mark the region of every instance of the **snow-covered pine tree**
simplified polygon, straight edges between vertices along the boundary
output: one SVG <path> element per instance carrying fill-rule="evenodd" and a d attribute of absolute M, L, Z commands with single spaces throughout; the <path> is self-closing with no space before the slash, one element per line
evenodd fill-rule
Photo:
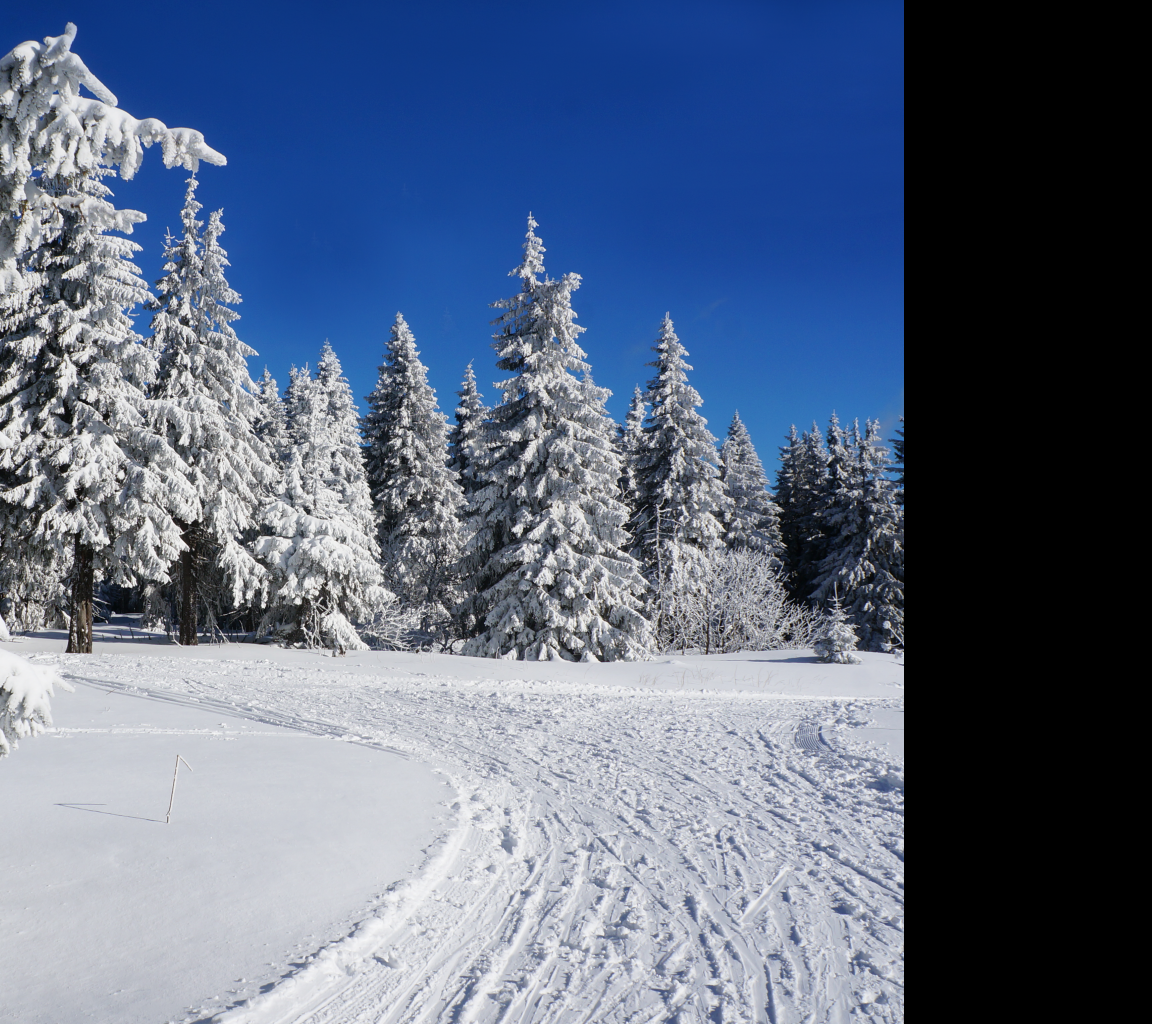
<path fill-rule="evenodd" d="M 260 414 L 255 426 L 257 435 L 275 457 L 277 466 L 282 468 L 286 461 L 288 448 L 287 415 L 284 402 L 280 395 L 277 382 L 266 366 L 263 373 L 256 383 Z"/>
<path fill-rule="evenodd" d="M 101 179 L 116 172 L 130 179 L 139 167 L 144 145 L 161 143 L 165 164 L 195 171 L 200 160 L 223 164 L 224 158 L 206 146 L 199 132 L 167 128 L 155 119 L 138 120 L 117 108 L 116 98 L 70 50 L 77 29 L 70 22 L 62 36 L 21 44 L 0 59 L 0 489 L 0 535 L 10 552 L 19 547 L 23 582 L 54 569 L 71 568 L 69 651 L 91 652 L 92 588 L 97 573 L 129 583 L 138 575 L 160 579 L 181 545 L 170 510 L 193 512 L 194 495 L 171 481 L 173 453 L 146 438 L 144 389 L 156 370 L 153 356 L 134 333 L 126 312 L 148 296 L 130 259 L 136 245 L 104 235 L 109 229 L 128 233 L 145 215 L 113 208 Z M 81 97 L 82 86 L 97 98 Z"/>
<path fill-rule="evenodd" d="M 499 368 L 514 375 L 499 385 L 504 400 L 492 410 L 482 486 L 473 502 L 484 523 L 470 542 L 470 556 L 477 568 L 471 608 L 482 631 L 466 643 L 465 653 L 482 656 L 544 660 L 630 660 L 646 654 L 649 626 L 639 611 L 645 584 L 634 561 L 625 551 L 627 510 L 616 497 L 621 464 L 613 444 L 613 425 L 603 406 L 609 392 L 591 382 L 570 299 L 581 278 L 573 273 L 554 281 L 544 277 L 543 246 L 534 232 L 537 222 L 529 215 L 523 262 L 510 274 L 520 279 L 521 289 L 514 297 L 493 304 L 504 310 L 494 342 Z"/>
<path fill-rule="evenodd" d="M 344 505 L 364 530 L 370 533 L 375 532 L 376 520 L 365 468 L 363 445 L 359 430 L 360 419 L 349 382 L 343 374 L 341 364 L 327 338 L 322 348 L 316 371 L 315 385 L 323 397 L 323 406 L 332 435 L 330 439 L 331 456 L 329 483 L 340 495 Z"/>
<path fill-rule="evenodd" d="M 384 587 L 362 461 L 358 469 L 347 448 L 349 410 L 355 416 L 350 394 L 333 401 L 333 392 L 347 387 L 330 347 L 325 343 L 327 379 L 312 379 L 306 369 L 292 368 L 286 396 L 290 445 L 282 492 L 263 515 L 266 528 L 272 533 L 256 540 L 256 553 L 272 575 L 268 604 L 259 631 L 273 634 L 286 643 L 330 647 L 338 651 L 364 648 L 355 624 L 368 621 L 393 598 Z"/>
<path fill-rule="evenodd" d="M 828 546 L 811 598 L 824 604 L 835 596 L 844 602 L 846 613 L 858 630 L 860 641 L 866 651 L 889 650 L 896 636 L 903 636 L 902 523 L 892 481 L 887 477 L 887 450 L 879 444 L 879 422 L 868 420 L 863 438 L 856 423 L 849 436 L 840 431 L 834 419 L 830 432 L 830 485 L 835 482 L 822 515 Z"/>
<path fill-rule="evenodd" d="M 891 440 L 894 456 L 892 460 L 896 474 L 896 500 L 899 505 L 904 506 L 904 416 L 902 413 L 899 418 L 900 426 L 895 432 L 897 436 Z"/>
<path fill-rule="evenodd" d="M 781 466 L 777 473 L 775 499 L 780 511 L 781 536 L 784 546 L 785 579 L 791 596 L 796 602 L 808 602 L 819 564 L 824 555 L 824 540 L 818 513 L 826 491 L 827 466 L 829 457 L 820 429 L 814 422 L 811 430 L 798 435 L 794 424 L 788 436 L 788 444 L 780 449 Z"/>
<path fill-rule="evenodd" d="M 224 229 L 219 210 L 211 214 L 201 240 L 195 177 L 189 179 L 182 214 L 183 238 L 167 238 L 165 275 L 158 283 L 152 336 L 161 353 L 159 376 L 153 388 L 152 422 L 181 460 L 200 507 L 200 518 L 180 522 L 185 549 L 180 558 L 180 643 L 194 646 L 198 641 L 198 620 L 201 607 L 209 617 L 208 628 L 213 630 L 222 588 L 229 592 L 232 609 L 251 602 L 266 582 L 266 572 L 240 540 L 254 526 L 262 499 L 280 480 L 276 457 L 255 433 L 262 414 L 245 360 L 256 352 L 240 340 L 231 325 L 239 317 L 230 307 L 241 300 L 223 276 L 229 261 L 218 239 Z M 201 593 L 205 579 L 212 579 L 211 593 Z"/>
<path fill-rule="evenodd" d="M 699 561 L 721 544 L 731 504 L 721 482 L 717 466 L 716 439 L 707 428 L 707 421 L 695 410 L 703 403 L 698 393 L 687 383 L 687 352 L 676 335 L 671 318 L 665 314 L 655 346 L 656 359 L 648 364 L 656 369 L 645 396 L 651 407 L 634 463 L 635 498 L 633 554 L 640 560 L 659 600 L 674 571 L 682 587 Z M 663 605 L 653 611 L 658 632 L 663 631 Z"/>
<path fill-rule="evenodd" d="M 485 451 L 483 444 L 484 424 L 490 413 L 477 389 L 474 371 L 471 362 L 467 366 L 460 390 L 457 394 L 460 400 L 455 411 L 455 423 L 448 432 L 449 468 L 456 473 L 465 499 L 470 500 L 478 487 L 478 474 L 484 461 Z"/>
<path fill-rule="evenodd" d="M 736 411 L 721 450 L 721 479 L 733 505 L 725 538 L 730 548 L 756 550 L 771 557 L 776 568 L 782 567 L 782 543 L 779 520 L 779 509 L 768 494 L 766 474 L 746 427 Z"/>
<path fill-rule="evenodd" d="M 858 640 L 855 629 L 842 608 L 839 598 L 834 592 L 830 600 L 825 635 L 814 643 L 813 650 L 820 661 L 839 664 L 860 664 L 862 660 L 856 653 Z"/>
<path fill-rule="evenodd" d="M 91 653 L 93 587 L 98 576 L 133 586 L 138 577 L 162 581 L 183 547 L 175 518 L 194 518 L 200 513 L 195 494 L 183 479 L 178 456 L 147 428 L 148 402 L 145 391 L 156 370 L 154 355 L 133 330 L 127 311 L 150 297 L 130 256 L 140 248 L 127 240 L 105 236 L 96 225 L 113 217 L 106 187 L 94 177 L 66 187 L 87 201 L 85 207 L 65 208 L 61 233 L 25 256 L 24 269 L 40 275 L 39 316 L 5 337 L 0 363 L 0 473 L 3 477 L 4 533 L 18 535 L 24 546 L 23 558 L 62 566 L 71 560 L 69 651 Z M 110 208 L 104 219 L 91 213 L 102 205 Z"/>
<path fill-rule="evenodd" d="M 363 422 L 367 475 L 376 514 L 387 585 L 409 606 L 421 609 L 421 628 L 428 633 L 446 622 L 458 599 L 456 587 L 461 540 L 459 520 L 465 502 L 456 473 L 447 463 L 447 419 L 440 411 L 410 329 L 400 313 L 396 314 L 375 390 L 367 397 L 368 409 Z"/>
<path fill-rule="evenodd" d="M 622 500 L 629 509 L 630 517 L 635 514 L 636 500 L 636 487 L 635 468 L 636 458 L 643 439 L 643 423 L 648 411 L 643 391 L 636 384 L 623 425 L 618 426 L 616 442 L 622 465 L 622 470 L 619 484 Z"/>

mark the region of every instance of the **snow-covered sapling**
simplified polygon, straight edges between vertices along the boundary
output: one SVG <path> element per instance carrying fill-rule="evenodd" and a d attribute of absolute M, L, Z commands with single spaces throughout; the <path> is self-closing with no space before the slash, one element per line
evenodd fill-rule
<path fill-rule="evenodd" d="M 826 634 L 812 646 L 814 651 L 820 661 L 839 664 L 860 664 L 861 660 L 855 653 L 858 639 L 854 627 L 849 621 L 842 608 L 837 594 L 831 599 Z"/>

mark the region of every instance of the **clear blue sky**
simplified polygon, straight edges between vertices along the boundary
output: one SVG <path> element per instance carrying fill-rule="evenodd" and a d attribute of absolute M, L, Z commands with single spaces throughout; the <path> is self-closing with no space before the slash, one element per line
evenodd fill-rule
<path fill-rule="evenodd" d="M 614 391 L 609 410 L 621 420 L 634 384 L 647 382 L 651 343 L 666 309 L 687 349 L 710 428 L 721 439 L 737 407 L 771 475 L 788 424 L 876 416 L 889 433 L 903 407 L 902 226 L 903 5 L 883 2 L 630 3 L 462 2 L 258 4 L 212 0 L 191 5 L 41 0 L 0 10 L 0 49 L 79 25 L 74 49 L 131 114 L 198 129 L 230 163 L 201 169 L 199 197 L 207 209 L 223 207 L 232 283 L 243 296 L 237 331 L 258 351 L 253 376 L 266 364 L 284 387 L 289 364 L 314 363 L 322 341 L 331 338 L 360 403 L 372 387 L 390 323 L 399 309 L 412 327 L 443 410 L 451 414 L 464 366 L 473 359 L 484 397 L 494 400 L 489 302 L 509 295 L 529 210 L 539 219 L 549 273 L 583 275 L 574 303 L 596 381 Z M 134 182 L 111 181 L 118 206 L 143 210 L 150 219 L 134 233 L 145 278 L 159 277 L 162 231 L 178 225 L 185 173 L 165 170 L 155 149 Z"/>

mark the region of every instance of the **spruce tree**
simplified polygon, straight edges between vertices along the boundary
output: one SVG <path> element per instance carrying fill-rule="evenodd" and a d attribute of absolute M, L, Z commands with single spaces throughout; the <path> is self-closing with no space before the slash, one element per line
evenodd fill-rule
<path fill-rule="evenodd" d="M 281 468 L 285 465 L 288 451 L 287 416 L 284 402 L 280 396 L 278 383 L 266 366 L 262 375 L 256 383 L 260 413 L 255 425 L 257 435 L 267 448 L 275 457 L 277 466 Z"/>
<path fill-rule="evenodd" d="M 312 379 L 307 370 L 292 369 L 286 396 L 290 445 L 282 491 L 263 516 L 269 534 L 256 540 L 256 552 L 272 576 L 269 601 L 259 629 L 287 643 L 311 647 L 326 646 L 338 651 L 365 647 L 355 624 L 369 620 L 392 598 L 383 585 L 378 548 L 362 462 L 358 470 L 347 449 L 348 415 L 356 416 L 350 395 L 333 397 L 333 392 L 348 387 L 328 343 L 321 361 L 327 365 L 327 380 Z"/>
<path fill-rule="evenodd" d="M 768 494 L 766 474 L 747 430 L 736 411 L 721 450 L 721 479 L 732 504 L 732 508 L 725 540 L 731 548 L 753 550 L 769 556 L 776 567 L 781 567 L 782 540 L 780 532 L 779 509 Z"/>
<path fill-rule="evenodd" d="M 892 461 L 896 471 L 896 499 L 899 505 L 904 506 L 904 415 L 900 414 L 899 421 L 901 425 L 895 432 L 897 436 L 891 439 L 894 456 Z"/>
<path fill-rule="evenodd" d="M 449 467 L 457 476 L 465 499 L 470 500 L 478 488 L 478 475 L 484 462 L 485 450 L 483 445 L 484 425 L 490 413 L 477 389 L 474 371 L 471 362 L 467 366 L 460 390 L 457 394 L 459 401 L 455 411 L 455 424 L 451 427 L 448 436 Z"/>
<path fill-rule="evenodd" d="M 366 473 L 358 410 L 354 403 L 352 391 L 339 360 L 327 339 L 322 347 L 314 382 L 331 435 L 328 440 L 330 459 L 327 478 L 329 485 L 339 493 L 343 504 L 365 532 L 375 532 L 376 520 Z"/>
<path fill-rule="evenodd" d="M 634 462 L 635 499 L 633 552 L 658 588 L 675 568 L 681 575 L 692 572 L 692 565 L 721 545 L 731 504 L 721 482 L 717 465 L 716 439 L 696 409 L 703 403 L 698 393 L 688 384 L 686 371 L 693 369 L 684 359 L 688 354 L 678 339 L 670 316 L 666 314 L 654 347 L 658 357 L 649 364 L 658 372 L 649 382 L 646 398 L 652 410 L 645 424 Z"/>
<path fill-rule="evenodd" d="M 539 660 L 629 660 L 643 655 L 648 645 L 648 626 L 639 609 L 645 585 L 634 560 L 625 551 L 627 510 L 616 497 L 621 465 L 613 443 L 613 425 L 603 406 L 610 393 L 591 382 L 570 295 L 581 284 L 578 274 L 568 274 L 556 281 L 544 277 L 543 246 L 534 232 L 537 222 L 529 215 L 524 261 L 510 274 L 520 279 L 520 292 L 493 305 L 504 310 L 494 342 L 500 369 L 513 375 L 498 385 L 504 398 L 492 411 L 485 442 L 488 452 L 474 504 L 484 521 L 470 543 L 470 557 L 476 568 L 476 592 L 470 604 L 480 632 L 465 645 L 466 654 Z"/>
<path fill-rule="evenodd" d="M 812 647 L 819 661 L 838 664 L 860 664 L 862 660 L 856 653 L 858 641 L 856 630 L 845 613 L 835 591 L 829 602 L 829 608 L 824 636 L 817 640 Z"/>
<path fill-rule="evenodd" d="M 150 298 L 131 257 L 138 245 L 105 235 L 97 228 L 101 208 L 113 219 L 107 188 L 93 177 L 66 189 L 87 203 L 66 210 L 60 234 L 28 255 L 23 267 L 40 276 L 37 317 L 6 337 L 0 361 L 0 473 L 3 477 L 4 534 L 19 536 L 24 558 L 44 565 L 71 566 L 69 651 L 91 653 L 94 585 L 100 576 L 132 586 L 138 578 L 162 580 L 183 546 L 175 520 L 200 514 L 195 494 L 183 479 L 177 456 L 162 440 L 149 436 L 147 388 L 156 371 L 154 355 L 134 331 L 127 311 Z"/>
<path fill-rule="evenodd" d="M 622 463 L 622 471 L 619 483 L 622 501 L 629 508 L 630 518 L 635 515 L 637 501 L 636 466 L 637 457 L 643 438 L 643 425 L 647 412 L 647 404 L 643 392 L 636 384 L 623 425 L 617 427 L 617 447 Z"/>
<path fill-rule="evenodd" d="M 902 524 L 892 481 L 887 477 L 887 451 L 879 443 L 879 422 L 868 420 L 864 437 L 855 423 L 850 435 L 842 434 L 834 424 L 829 433 L 830 440 L 839 435 L 830 446 L 830 501 L 822 514 L 828 546 L 811 597 L 822 604 L 839 595 L 866 651 L 889 650 L 896 638 L 903 635 Z"/>
<path fill-rule="evenodd" d="M 239 317 L 230 307 L 241 300 L 225 279 L 226 254 L 218 242 L 223 226 L 219 210 L 213 213 L 201 238 L 195 177 L 189 179 L 182 215 L 183 237 L 167 239 L 165 275 L 158 283 L 152 336 L 161 353 L 159 376 L 153 388 L 152 422 L 183 463 L 184 476 L 196 494 L 199 516 L 179 521 L 185 547 L 180 560 L 180 643 L 196 645 L 201 605 L 209 616 L 208 629 L 214 628 L 222 590 L 229 594 L 232 608 L 251 602 L 265 583 L 266 573 L 240 539 L 253 528 L 263 498 L 280 479 L 275 456 L 256 434 L 262 411 L 245 360 L 256 352 L 240 340 L 231 325 Z"/>
<path fill-rule="evenodd" d="M 806 603 L 810 597 L 819 565 L 825 554 L 824 537 L 819 516 L 820 506 L 825 499 L 829 456 L 819 427 L 814 422 L 811 429 L 798 436 L 794 424 L 789 434 L 787 446 L 781 448 L 781 466 L 777 474 L 775 498 L 779 508 L 787 587 L 793 600 Z"/>
<path fill-rule="evenodd" d="M 448 466 L 446 417 L 439 410 L 411 331 L 401 315 L 397 312 L 375 390 L 369 395 L 363 430 L 366 447 L 367 476 L 378 521 L 378 536 L 384 557 L 387 583 L 408 605 L 422 609 L 422 629 L 431 631 L 435 620 L 444 621 L 456 602 L 455 584 L 460 547 L 460 515 L 465 504 L 456 473 Z"/>
<path fill-rule="evenodd" d="M 62 36 L 21 44 L 0 59 L 0 527 L 4 563 L 17 558 L 16 583 L 23 588 L 45 572 L 70 570 L 69 651 L 92 651 L 92 589 L 97 575 L 130 584 L 139 576 L 160 580 L 182 544 L 171 515 L 195 512 L 195 495 L 175 477 L 174 454 L 147 435 L 145 390 L 156 369 L 152 354 L 133 331 L 128 312 L 148 296 L 130 257 L 136 246 L 104 234 L 111 230 L 128 233 L 145 215 L 113 208 L 101 179 L 117 172 L 131 179 L 140 165 L 144 145 L 161 144 L 166 167 L 179 164 L 194 172 L 201 160 L 223 165 L 224 158 L 206 146 L 199 132 L 167 128 L 155 119 L 137 120 L 117 107 L 117 99 L 70 50 L 77 29 L 69 22 Z M 81 97 L 82 86 L 98 99 Z"/>

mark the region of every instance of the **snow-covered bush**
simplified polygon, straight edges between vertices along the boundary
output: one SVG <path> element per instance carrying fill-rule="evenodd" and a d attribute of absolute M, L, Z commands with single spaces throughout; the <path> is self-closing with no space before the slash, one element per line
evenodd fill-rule
<path fill-rule="evenodd" d="M 390 595 L 367 621 L 360 624 L 358 630 L 360 636 L 372 649 L 402 651 L 427 643 L 432 637 L 420 631 L 420 614 L 418 610 L 403 605 L 397 597 Z"/>
<path fill-rule="evenodd" d="M 667 582 L 658 598 L 662 629 L 659 639 L 663 651 L 697 649 L 705 653 L 808 648 L 824 632 L 824 620 L 820 613 L 792 602 L 776 569 L 778 561 L 772 554 L 753 550 L 718 550 L 689 564 L 676 561 L 669 572 Z"/>
<path fill-rule="evenodd" d="M 41 733 L 51 725 L 50 699 L 54 694 L 55 684 L 70 692 L 74 689 L 54 669 L 35 665 L 6 651 L 0 650 L 0 757 L 7 755 L 16 747 L 18 740 Z"/>
<path fill-rule="evenodd" d="M 860 664 L 861 660 L 856 654 L 858 639 L 855 628 L 849 621 L 841 606 L 837 594 L 830 603 L 825 634 L 813 644 L 813 650 L 821 661 L 840 664 Z"/>

